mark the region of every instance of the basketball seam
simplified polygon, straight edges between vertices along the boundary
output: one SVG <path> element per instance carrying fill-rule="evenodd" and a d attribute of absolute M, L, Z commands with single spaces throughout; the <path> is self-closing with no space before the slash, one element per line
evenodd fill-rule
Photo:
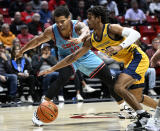
<path fill-rule="evenodd" d="M 56 117 L 55 113 L 49 108 L 47 106 L 43 105 L 40 106 L 43 106 L 49 109 L 54 115 Z"/>
<path fill-rule="evenodd" d="M 44 114 L 41 108 L 42 104 L 40 107 L 40 110 L 44 117 L 47 118 L 50 122 L 51 120 L 52 119 L 48 119 Z"/>

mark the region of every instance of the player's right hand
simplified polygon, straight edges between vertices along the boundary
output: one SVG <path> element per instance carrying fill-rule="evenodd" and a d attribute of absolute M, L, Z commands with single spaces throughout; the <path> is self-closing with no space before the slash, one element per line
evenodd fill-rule
<path fill-rule="evenodd" d="M 22 57 L 23 55 L 22 51 L 19 51 L 17 55 L 15 56 L 16 60 Z"/>

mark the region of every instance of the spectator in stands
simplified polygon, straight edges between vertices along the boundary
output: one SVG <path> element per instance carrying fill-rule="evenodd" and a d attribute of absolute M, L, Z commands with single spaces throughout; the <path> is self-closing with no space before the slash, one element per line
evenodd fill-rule
<path fill-rule="evenodd" d="M 153 14 L 160 13 L 160 0 L 152 0 L 154 1 L 150 3 L 149 8 L 150 12 Z"/>
<path fill-rule="evenodd" d="M 30 33 L 33 35 L 40 35 L 42 33 L 43 29 L 43 25 L 40 21 L 40 15 L 37 13 L 35 13 L 32 17 L 32 21 L 28 24 L 29 32 Z"/>
<path fill-rule="evenodd" d="M 158 38 L 154 38 L 152 41 L 152 48 L 151 48 L 147 50 L 146 51 L 147 56 L 148 54 L 148 56 L 150 60 L 152 56 L 153 56 L 160 46 L 160 40 Z M 157 62 L 158 65 L 156 66 L 160 66 L 160 62 Z"/>
<path fill-rule="evenodd" d="M 116 2 L 112 0 L 101 0 L 100 3 L 100 5 L 102 5 L 106 7 L 108 11 L 114 11 L 116 16 L 120 15 L 119 14 L 118 8 Z"/>
<path fill-rule="evenodd" d="M 95 6 L 99 4 L 99 1 L 97 0 L 85 0 L 85 6 L 86 10 L 90 8 L 91 7 Z"/>
<path fill-rule="evenodd" d="M 38 73 L 46 69 L 51 67 L 57 63 L 57 61 L 55 57 L 51 55 L 50 46 L 48 43 L 44 43 L 43 45 L 42 43 L 41 50 L 41 54 L 33 56 L 32 59 L 32 65 L 34 72 L 35 75 L 38 75 Z M 50 85 L 51 80 L 55 80 L 58 77 L 59 73 L 57 72 L 53 72 L 47 75 L 43 76 L 40 78 L 38 79 L 42 79 L 42 83 L 43 95 L 45 95 Z"/>
<path fill-rule="evenodd" d="M 112 11 L 110 11 L 109 14 L 109 19 L 108 17 L 109 23 L 116 24 L 120 24 L 120 22 L 116 17 L 114 10 Z"/>
<path fill-rule="evenodd" d="M 144 13 L 141 9 L 138 8 L 138 4 L 136 0 L 132 0 L 131 3 L 131 7 L 133 8 L 128 9 L 126 12 L 125 16 L 125 20 L 131 25 L 132 25 L 132 26 L 145 24 L 146 20 L 146 17 Z"/>
<path fill-rule="evenodd" d="M 13 101 L 14 103 L 17 102 L 16 94 L 17 92 L 17 75 L 13 74 L 12 75 L 12 71 L 10 63 L 10 58 L 7 54 L 6 56 L 5 50 L 6 52 L 5 47 L 1 42 L 0 44 L 0 82 L 1 84 L 5 84 L 8 88 L 9 86 L 9 100 L 12 104 Z"/>
<path fill-rule="evenodd" d="M 1 28 L 4 23 L 3 15 L 1 13 L 0 16 L 0 31 L 1 33 Z"/>
<path fill-rule="evenodd" d="M 119 14 L 121 16 L 125 16 L 123 15 L 127 12 L 126 11 L 130 6 L 130 0 L 116 0 L 116 2 L 118 6 Z"/>
<path fill-rule="evenodd" d="M 21 19 L 21 13 L 19 12 L 15 12 L 14 19 L 15 20 L 11 23 L 10 28 L 11 32 L 12 32 L 17 36 L 20 32 L 21 34 L 21 26 L 25 24 L 24 23 Z"/>
<path fill-rule="evenodd" d="M 28 86 L 29 88 L 30 86 L 29 91 L 29 95 L 31 95 L 33 100 L 36 101 L 35 88 L 35 81 L 34 76 L 31 74 L 32 72 L 31 62 L 30 64 L 29 61 L 24 57 L 18 58 L 20 59 L 15 60 L 15 55 L 19 52 L 20 48 L 20 45 L 18 44 L 14 44 L 11 52 L 11 59 L 12 57 L 11 61 L 12 69 L 13 73 L 17 75 L 18 77 L 19 82 L 20 86 L 19 91 L 19 96 L 21 97 L 23 94 L 23 86 L 24 84 Z M 32 103 L 32 100 L 31 101 Z"/>
<path fill-rule="evenodd" d="M 160 65 L 160 61 L 158 62 L 157 63 L 157 64 L 155 68 L 148 68 L 147 73 L 146 71 L 146 76 L 148 80 L 148 85 L 150 90 L 149 91 L 150 93 L 154 95 L 155 94 L 156 94 L 154 90 L 155 83 L 156 79 L 156 71 L 158 73 Z M 152 41 L 152 48 L 147 50 L 146 49 L 146 54 L 147 54 L 150 60 L 151 60 L 151 58 L 159 48 L 160 46 L 160 40 L 158 38 L 154 38 Z"/>
<path fill-rule="evenodd" d="M 66 4 L 65 0 L 49 0 L 49 5 L 48 3 L 49 7 L 50 12 L 51 11 L 55 9 L 57 7 L 62 5 L 66 5 Z"/>
<path fill-rule="evenodd" d="M 2 32 L 0 32 L 0 41 L 3 43 L 6 48 L 11 48 L 12 47 L 12 43 L 15 38 L 15 36 L 10 30 L 10 28 L 8 24 L 3 24 L 2 27 Z"/>
<path fill-rule="evenodd" d="M 26 2 L 25 11 L 23 12 L 21 12 L 22 20 L 24 23 L 28 24 L 30 21 L 31 23 L 32 17 L 34 13 L 32 9 L 32 5 L 29 1 L 27 4 Z"/>
<path fill-rule="evenodd" d="M 83 20 L 86 19 L 87 15 L 86 17 L 87 12 L 86 14 L 85 1 L 83 0 L 79 0 L 77 9 L 76 14 L 77 12 L 76 16 L 77 14 L 77 18 L 80 17 L 79 19 Z"/>
<path fill-rule="evenodd" d="M 10 17 L 14 17 L 15 12 L 19 11 L 20 12 L 24 11 L 25 8 L 24 3 L 22 0 L 17 0 L 13 1 L 10 5 L 9 3 L 9 15 Z"/>
<path fill-rule="evenodd" d="M 21 47 L 22 47 L 34 37 L 33 35 L 28 32 L 28 26 L 26 25 L 22 25 L 21 28 L 21 34 L 18 34 L 17 38 L 19 39 L 21 43 Z"/>
<path fill-rule="evenodd" d="M 51 13 L 48 9 L 48 2 L 46 1 L 42 1 L 41 5 L 41 9 L 39 13 L 40 15 L 40 19 L 41 23 L 46 24 L 44 23 L 49 23 L 51 19 Z"/>
<path fill-rule="evenodd" d="M 31 3 L 33 8 L 33 12 L 38 13 L 40 11 L 41 5 L 41 0 L 32 0 Z"/>
<path fill-rule="evenodd" d="M 139 7 L 139 8 L 143 10 L 143 12 L 147 15 L 149 15 L 149 4 L 147 0 L 140 0 L 138 1 Z"/>

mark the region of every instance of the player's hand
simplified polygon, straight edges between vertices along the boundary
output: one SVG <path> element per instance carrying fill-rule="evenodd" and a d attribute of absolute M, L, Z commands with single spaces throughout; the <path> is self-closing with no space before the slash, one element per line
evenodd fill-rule
<path fill-rule="evenodd" d="M 49 68 L 49 69 L 39 72 L 38 76 L 41 76 L 46 75 L 52 72 L 53 72 L 55 71 L 51 69 L 53 68 Z"/>
<path fill-rule="evenodd" d="M 69 38 L 68 42 L 72 42 L 78 44 L 83 42 L 81 38 L 74 38 L 70 37 L 70 40 Z"/>
<path fill-rule="evenodd" d="M 16 60 L 22 57 L 23 56 L 23 52 L 21 51 L 20 50 L 16 56 L 15 55 Z"/>
<path fill-rule="evenodd" d="M 115 54 L 121 50 L 123 48 L 120 46 L 111 46 L 107 48 L 106 48 L 105 52 L 110 56 L 114 55 Z"/>

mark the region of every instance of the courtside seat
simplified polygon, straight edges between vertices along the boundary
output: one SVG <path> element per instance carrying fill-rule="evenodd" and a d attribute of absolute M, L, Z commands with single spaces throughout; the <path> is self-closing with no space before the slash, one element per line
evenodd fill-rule
<path fill-rule="evenodd" d="M 156 16 L 152 15 L 153 16 L 146 16 L 147 20 L 147 22 L 151 25 L 158 25 L 159 23 L 158 22 L 158 18 Z"/>
<path fill-rule="evenodd" d="M 9 8 L 0 8 L 0 14 L 2 14 L 4 16 L 9 16 L 8 9 Z"/>
<path fill-rule="evenodd" d="M 139 27 L 139 31 L 142 37 L 147 36 L 151 39 L 150 40 L 154 39 L 155 38 L 157 34 L 154 28 L 152 27 L 154 26 L 139 26 L 138 29 Z"/>
<path fill-rule="evenodd" d="M 140 41 L 148 45 L 152 44 L 151 43 L 150 38 L 145 36 L 143 38 L 142 36 L 140 40 L 142 40 Z"/>

